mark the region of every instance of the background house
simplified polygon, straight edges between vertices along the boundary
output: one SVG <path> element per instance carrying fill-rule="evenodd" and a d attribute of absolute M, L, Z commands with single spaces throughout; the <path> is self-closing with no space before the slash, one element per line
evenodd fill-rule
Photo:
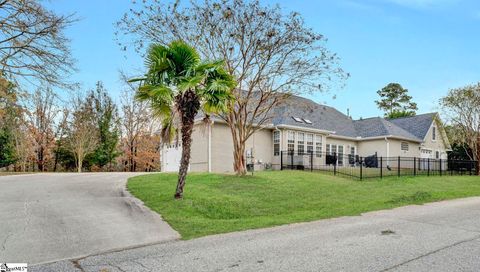
<path fill-rule="evenodd" d="M 246 154 L 247 163 L 254 164 L 256 171 L 268 168 L 280 169 L 281 151 L 298 154 L 314 152 L 313 164 L 326 164 L 327 154 L 351 155 L 364 157 L 374 155 L 381 157 L 409 157 L 447 159 L 447 152 L 451 148 L 437 113 L 430 113 L 395 119 L 388 119 L 377 117 L 354 120 L 334 108 L 316 103 L 311 100 L 297 96 L 293 96 L 274 109 L 272 124 L 264 127 L 251 136 L 246 144 Z M 213 125 L 205 127 L 199 118 L 195 127 L 193 138 L 190 171 L 213 172 L 233 172 L 233 143 L 229 127 L 220 118 L 214 118 Z M 181 149 L 178 144 L 174 143 L 162 147 L 162 171 L 178 171 Z M 339 156 L 336 163 L 340 166 L 348 165 L 344 156 Z"/>

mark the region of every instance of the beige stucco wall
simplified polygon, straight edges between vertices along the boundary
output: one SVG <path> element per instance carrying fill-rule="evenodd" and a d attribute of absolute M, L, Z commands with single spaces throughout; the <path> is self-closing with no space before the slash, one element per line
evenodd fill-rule
<path fill-rule="evenodd" d="M 212 172 L 224 173 L 225 172 L 233 172 L 233 143 L 231 133 L 229 127 L 223 123 L 215 123 L 212 127 Z M 261 129 L 254 133 L 246 142 L 246 152 L 253 151 L 253 159 L 255 165 L 255 169 L 261 170 L 266 163 L 271 164 L 272 162 L 273 153 L 272 130 L 268 129 Z M 252 158 L 247 158 L 247 163 L 251 162 Z"/>
<path fill-rule="evenodd" d="M 392 138 L 387 138 L 387 140 L 383 139 L 379 139 L 365 140 L 359 142 L 359 155 L 363 156 L 367 156 L 374 155 L 377 151 L 377 156 L 386 157 L 396 157 L 400 156 L 403 157 L 419 157 L 419 149 L 420 143 Z M 409 150 L 407 151 L 401 150 L 401 143 L 406 141 L 409 145 Z"/>
<path fill-rule="evenodd" d="M 192 136 L 191 158 L 190 163 L 190 171 L 197 172 L 208 172 L 208 128 L 202 124 L 194 125 L 194 130 Z"/>
<path fill-rule="evenodd" d="M 385 140 L 383 139 L 378 139 L 374 140 L 368 140 L 360 141 L 358 144 L 358 153 L 359 155 L 364 157 L 373 155 L 377 152 L 377 156 L 383 156 L 383 157 L 387 156 L 387 145 Z"/>
<path fill-rule="evenodd" d="M 293 131 L 322 136 L 322 152 L 326 152 L 326 145 L 344 145 L 344 154 L 349 154 L 351 145 L 356 147 L 356 154 L 365 157 L 377 153 L 378 156 L 387 157 L 420 157 L 420 146 L 431 149 L 433 153 L 438 150 L 441 151 L 442 158 L 446 158 L 445 146 L 442 137 L 441 128 L 437 128 L 437 138 L 434 142 L 432 139 L 432 128 L 428 131 L 424 144 L 392 138 L 388 138 L 388 153 L 387 150 L 387 144 L 384 138 L 368 140 L 363 139 L 361 141 L 338 138 L 320 132 L 316 133 L 299 129 L 281 129 L 280 151 L 287 151 L 287 131 Z M 226 124 L 219 122 L 212 124 L 211 133 L 211 165 L 212 172 L 222 173 L 229 172 L 233 172 L 233 145 L 230 130 Z M 265 164 L 272 164 L 274 169 L 279 168 L 280 160 L 280 156 L 273 156 L 273 129 L 263 129 L 258 131 L 250 137 L 246 144 L 246 152 L 252 151 L 253 159 L 256 170 L 261 170 Z M 204 172 L 208 171 L 208 129 L 200 124 L 195 126 L 193 137 L 190 171 L 199 171 Z M 314 164 L 323 164 L 326 157 L 322 156 L 321 158 L 314 157 Z M 401 142 L 408 142 L 410 150 L 406 151 L 401 150 Z M 247 158 L 247 163 L 253 162 L 251 158 Z M 295 148 L 297 151 L 297 146 L 295 142 Z"/>
<path fill-rule="evenodd" d="M 390 152 L 389 156 L 392 157 L 399 157 L 397 156 L 406 157 L 418 157 L 420 156 L 420 152 L 419 147 L 420 147 L 420 143 L 416 143 L 414 142 L 395 139 L 389 139 L 390 145 Z M 401 143 L 406 141 L 409 145 L 409 150 L 407 151 L 401 150 Z"/>
<path fill-rule="evenodd" d="M 252 150 L 253 158 L 247 158 L 247 163 L 253 162 L 255 165 L 255 170 L 263 170 L 265 163 L 272 164 L 273 154 L 273 137 L 271 129 L 262 129 L 257 131 L 247 140 L 246 145 L 246 150 Z"/>
<path fill-rule="evenodd" d="M 446 151 L 447 147 L 445 146 L 445 142 L 443 138 L 443 128 L 439 127 L 436 123 L 437 122 L 433 122 L 432 125 L 427 133 L 425 137 L 424 142 L 421 147 L 424 148 L 432 150 L 432 158 L 435 158 L 435 152 L 439 150 L 441 157 L 439 158 L 443 159 L 447 159 L 447 155 Z M 432 140 L 433 128 L 434 126 L 436 129 L 436 140 Z"/>
<path fill-rule="evenodd" d="M 212 172 L 222 173 L 227 172 L 233 172 L 233 143 L 231 134 L 228 126 L 222 123 L 214 123 L 212 127 L 212 146 L 211 150 L 212 154 L 211 156 L 212 164 Z"/>

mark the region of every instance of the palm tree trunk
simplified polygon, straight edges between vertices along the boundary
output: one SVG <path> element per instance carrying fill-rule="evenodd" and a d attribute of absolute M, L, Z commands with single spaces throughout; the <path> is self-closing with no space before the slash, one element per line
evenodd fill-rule
<path fill-rule="evenodd" d="M 179 173 L 177 186 L 176 191 L 174 196 L 177 200 L 183 198 L 183 193 L 190 160 L 191 152 L 191 146 L 192 138 L 191 138 L 193 130 L 195 117 L 198 112 L 200 105 L 199 99 L 193 90 L 189 90 L 176 97 L 176 102 L 179 111 L 181 115 L 181 121 L 182 125 L 181 129 L 182 145 L 182 155 L 180 163 Z"/>

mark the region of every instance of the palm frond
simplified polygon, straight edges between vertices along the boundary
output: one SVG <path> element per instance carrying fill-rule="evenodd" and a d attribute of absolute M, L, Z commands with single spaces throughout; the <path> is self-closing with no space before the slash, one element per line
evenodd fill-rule
<path fill-rule="evenodd" d="M 171 143 L 174 138 L 177 134 L 177 130 L 175 125 L 174 122 L 174 117 L 172 114 L 171 116 L 167 116 L 163 119 L 162 120 L 162 126 L 160 135 L 162 143 L 166 144 Z"/>
<path fill-rule="evenodd" d="M 173 42 L 169 44 L 170 57 L 175 66 L 176 71 L 177 75 L 184 76 L 190 76 L 193 72 L 194 68 L 199 64 L 200 60 L 200 56 L 194 48 L 182 41 L 178 40 Z"/>
<path fill-rule="evenodd" d="M 200 85 L 205 80 L 205 76 L 201 74 L 190 77 L 187 77 L 183 78 L 177 86 L 178 90 L 180 91 L 184 91 L 190 89 L 194 89 Z"/>

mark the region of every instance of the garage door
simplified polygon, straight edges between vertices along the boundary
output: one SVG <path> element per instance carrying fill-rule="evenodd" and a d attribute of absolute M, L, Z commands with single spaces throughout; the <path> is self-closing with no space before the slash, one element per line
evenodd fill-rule
<path fill-rule="evenodd" d="M 168 145 L 164 150 L 162 161 L 163 161 L 163 167 L 162 171 L 165 172 L 176 172 L 179 170 L 181 155 L 181 145 Z"/>

